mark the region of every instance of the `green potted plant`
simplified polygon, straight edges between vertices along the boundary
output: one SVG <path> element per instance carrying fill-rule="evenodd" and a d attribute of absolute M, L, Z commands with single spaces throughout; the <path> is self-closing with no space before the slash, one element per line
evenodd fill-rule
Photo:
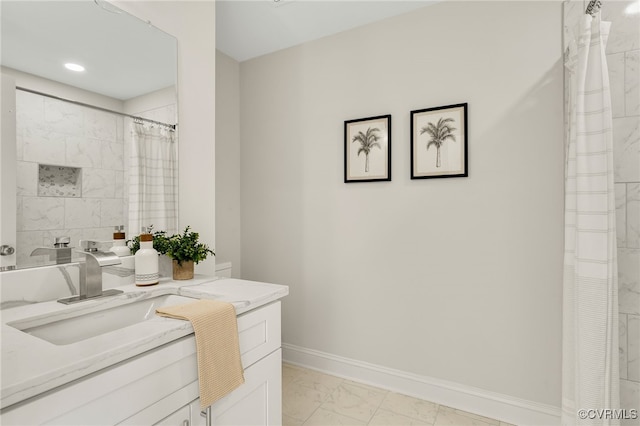
<path fill-rule="evenodd" d="M 169 241 L 171 237 L 167 236 L 165 231 L 160 231 L 152 232 L 153 228 L 153 224 L 148 227 L 149 233 L 152 233 L 153 239 L 153 247 L 161 256 L 167 253 L 169 246 Z M 140 238 L 138 234 L 131 239 L 127 240 L 127 245 L 131 251 L 133 255 L 140 249 Z"/>
<path fill-rule="evenodd" d="M 182 234 L 173 235 L 168 240 L 168 244 L 167 255 L 173 259 L 173 280 L 180 280 L 191 279 L 194 275 L 194 265 L 205 259 L 210 255 L 215 255 L 215 252 L 209 248 L 206 244 L 199 242 L 199 234 L 190 230 L 190 226 L 187 226 Z"/>

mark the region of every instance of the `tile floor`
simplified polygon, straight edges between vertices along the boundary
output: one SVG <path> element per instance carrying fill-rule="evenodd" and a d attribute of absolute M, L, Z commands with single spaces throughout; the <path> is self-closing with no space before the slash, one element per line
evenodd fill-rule
<path fill-rule="evenodd" d="M 503 422 L 381 389 L 307 369 L 283 363 L 283 426 L 297 426 L 370 425 L 389 426 L 412 425 L 426 425 L 441 426 L 445 425 L 500 426 L 510 426 Z"/>

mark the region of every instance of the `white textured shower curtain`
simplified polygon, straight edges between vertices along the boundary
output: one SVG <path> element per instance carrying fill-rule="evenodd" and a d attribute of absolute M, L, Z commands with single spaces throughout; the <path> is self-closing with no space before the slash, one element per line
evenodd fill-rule
<path fill-rule="evenodd" d="M 174 130 L 167 127 L 154 124 L 143 124 L 135 122 L 132 125 L 132 152 L 130 162 L 129 191 L 129 232 L 133 235 L 139 234 L 141 227 L 153 225 L 154 231 L 165 231 L 169 234 L 174 234 L 177 230 L 177 154 Z"/>
<path fill-rule="evenodd" d="M 605 49 L 610 23 L 601 21 L 599 12 L 595 17 L 583 15 L 575 40 L 570 43 L 566 66 L 570 76 L 569 122 L 565 174 L 565 252 L 564 256 L 562 425 L 580 424 L 619 425 L 615 414 L 595 410 L 619 409 L 618 300 L 612 124 L 611 102 Z"/>

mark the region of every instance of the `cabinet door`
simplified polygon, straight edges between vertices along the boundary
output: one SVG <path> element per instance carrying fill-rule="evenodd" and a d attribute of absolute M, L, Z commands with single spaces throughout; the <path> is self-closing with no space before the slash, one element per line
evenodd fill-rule
<path fill-rule="evenodd" d="M 231 393 L 215 403 L 210 408 L 211 424 L 228 426 L 275 425 L 280 425 L 282 421 L 281 367 L 281 348 L 268 355 L 245 370 L 245 383 Z"/>
<path fill-rule="evenodd" d="M 206 410 L 201 410 L 200 401 L 199 398 L 194 401 L 190 404 L 191 410 L 191 426 L 212 426 L 211 424 L 207 424 L 206 418 Z"/>
<path fill-rule="evenodd" d="M 179 409 L 154 425 L 169 426 L 191 426 L 190 416 L 191 418 L 190 404 Z"/>

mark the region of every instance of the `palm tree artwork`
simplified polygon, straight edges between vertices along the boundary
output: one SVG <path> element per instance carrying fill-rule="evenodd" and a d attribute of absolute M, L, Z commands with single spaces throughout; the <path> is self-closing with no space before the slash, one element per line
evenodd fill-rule
<path fill-rule="evenodd" d="M 419 134 L 427 133 L 430 138 L 426 146 L 427 151 L 433 145 L 436 149 L 436 166 L 437 168 L 441 167 L 441 146 L 449 139 L 456 141 L 455 135 L 452 133 L 457 129 L 453 127 L 448 123 L 455 123 L 454 118 L 440 118 L 435 126 L 432 121 L 422 128 Z"/>
<path fill-rule="evenodd" d="M 352 138 L 352 142 L 359 142 L 360 146 L 357 152 L 358 157 L 361 153 L 365 153 L 365 173 L 369 172 L 369 155 L 373 147 L 377 147 L 383 149 L 379 141 L 382 137 L 377 133 L 381 131 L 378 127 L 371 128 L 369 126 L 364 134 L 361 130 Z"/>

